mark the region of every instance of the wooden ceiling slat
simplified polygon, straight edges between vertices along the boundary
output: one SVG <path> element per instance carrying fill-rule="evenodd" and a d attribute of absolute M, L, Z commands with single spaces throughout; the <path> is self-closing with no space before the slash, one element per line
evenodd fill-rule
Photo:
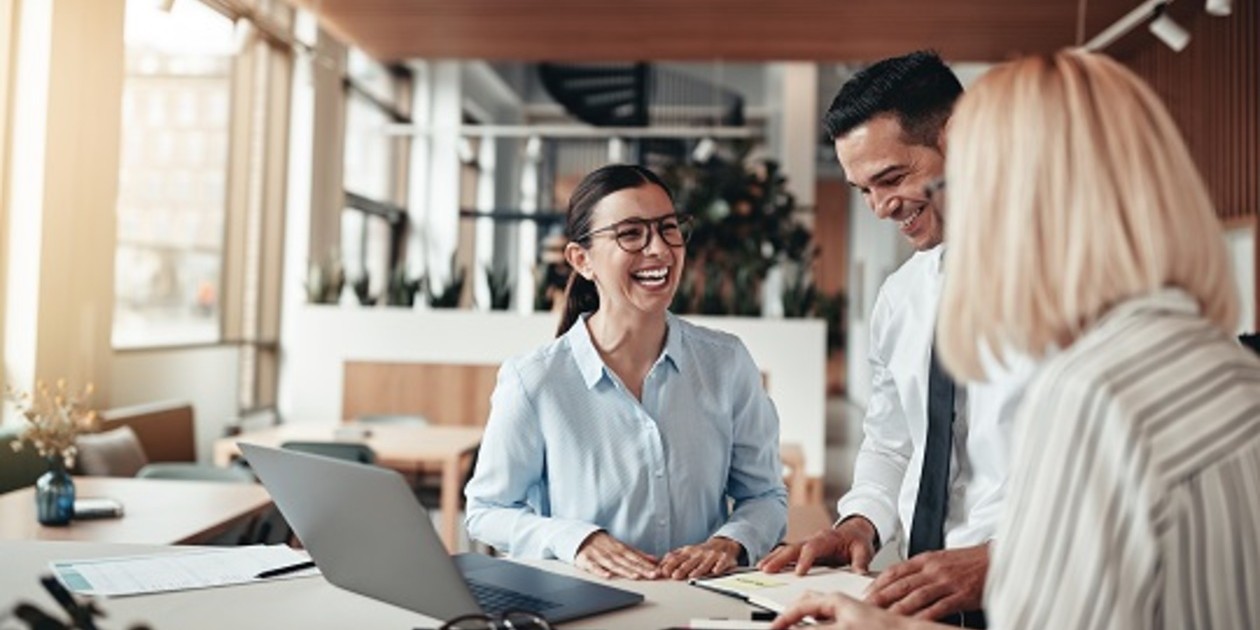
<path fill-rule="evenodd" d="M 874 59 L 931 46 L 951 60 L 1000 60 L 1017 53 L 1046 52 L 1074 43 L 1079 0 L 904 0 L 878 3 L 847 0 L 605 0 L 289 0 L 317 12 L 327 27 L 379 59 L 434 58 L 471 58 L 505 60 L 681 60 L 692 59 L 853 61 Z M 1136 0 L 1092 0 L 1087 13 L 1087 34 L 1096 33 L 1137 4 Z"/>

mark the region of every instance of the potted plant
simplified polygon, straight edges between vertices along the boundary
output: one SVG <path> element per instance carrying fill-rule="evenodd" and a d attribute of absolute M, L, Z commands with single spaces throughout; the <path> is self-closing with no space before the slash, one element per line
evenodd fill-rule
<path fill-rule="evenodd" d="M 345 282 L 345 274 L 340 255 L 337 248 L 333 248 L 323 262 L 312 261 L 309 266 L 305 287 L 308 301 L 313 304 L 338 304 Z"/>
<path fill-rule="evenodd" d="M 683 280 L 696 286 L 699 294 L 696 307 L 702 314 L 760 315 L 761 287 L 770 269 L 779 264 L 808 263 L 812 233 L 796 216 L 795 199 L 787 189 L 787 179 L 776 161 L 750 159 L 755 145 L 749 142 L 737 141 L 725 145 L 703 162 L 684 162 L 669 164 L 660 175 L 676 193 L 676 206 L 694 219 L 694 227 L 687 249 L 688 262 Z"/>
<path fill-rule="evenodd" d="M 414 305 L 415 296 L 423 282 L 419 279 L 408 279 L 406 275 L 406 269 L 404 265 L 399 264 L 390 276 L 386 295 L 387 305 L 409 307 Z"/>
<path fill-rule="evenodd" d="M 89 383 L 77 394 L 69 390 L 65 379 L 59 379 L 54 387 L 50 387 L 42 380 L 38 381 L 33 394 L 9 386 L 5 388 L 4 399 L 14 405 L 27 423 L 10 445 L 16 452 L 28 445 L 36 450 L 49 463 L 49 470 L 36 481 L 37 519 L 43 525 L 64 525 L 69 523 L 74 514 L 75 488 L 68 471 L 73 465 L 77 454 L 76 439 L 80 433 L 96 430 L 99 417 L 86 403 L 93 391 L 93 385 Z"/>
<path fill-rule="evenodd" d="M 488 268 L 484 270 L 490 295 L 490 309 L 502 311 L 508 309 L 511 303 L 512 291 L 508 270 L 501 266 L 492 269 Z"/>
<path fill-rule="evenodd" d="M 435 293 L 434 288 L 436 283 L 432 281 L 432 275 L 429 276 L 428 288 L 429 302 L 430 306 L 438 308 L 458 308 L 465 281 L 466 271 L 463 267 L 459 266 L 455 255 L 451 255 L 450 268 L 446 284 Z"/>
<path fill-rule="evenodd" d="M 370 294 L 370 274 L 365 270 L 353 280 L 351 284 L 353 290 L 360 305 L 365 306 L 374 306 L 377 301 L 377 297 Z"/>

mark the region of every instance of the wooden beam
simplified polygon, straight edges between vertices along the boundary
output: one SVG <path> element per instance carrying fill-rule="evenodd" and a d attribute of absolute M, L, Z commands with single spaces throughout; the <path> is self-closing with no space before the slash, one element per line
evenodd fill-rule
<path fill-rule="evenodd" d="M 512 60 L 793 60 L 846 61 L 873 60 L 922 48 L 936 48 L 948 59 L 962 61 L 1000 60 L 1019 53 L 1047 52 L 1076 43 L 1078 0 L 907 0 L 877 4 L 837 0 L 636 0 L 632 2 L 570 0 L 288 0 L 317 13 L 325 27 L 381 60 L 416 58 L 466 58 Z M 1088 6 L 1086 34 L 1093 35 L 1132 8 L 1132 0 L 1096 0 Z"/>

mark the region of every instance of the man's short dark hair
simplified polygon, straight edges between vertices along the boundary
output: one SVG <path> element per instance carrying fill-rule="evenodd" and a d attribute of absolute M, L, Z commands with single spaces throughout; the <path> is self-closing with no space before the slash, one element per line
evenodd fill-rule
<path fill-rule="evenodd" d="M 896 115 L 908 143 L 926 146 L 937 146 L 941 132 L 951 113 L 954 104 L 963 91 L 961 83 L 934 51 L 917 51 L 907 55 L 882 60 L 858 73 L 843 85 L 824 116 L 823 125 L 832 141 L 881 114 Z"/>

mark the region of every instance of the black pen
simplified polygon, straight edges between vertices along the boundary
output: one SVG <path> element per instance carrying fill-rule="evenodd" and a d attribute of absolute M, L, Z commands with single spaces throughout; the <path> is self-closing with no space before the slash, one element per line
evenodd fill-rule
<path fill-rule="evenodd" d="M 280 567 L 263 571 L 256 575 L 254 579 L 263 579 L 275 577 L 315 567 L 313 560 Z"/>

